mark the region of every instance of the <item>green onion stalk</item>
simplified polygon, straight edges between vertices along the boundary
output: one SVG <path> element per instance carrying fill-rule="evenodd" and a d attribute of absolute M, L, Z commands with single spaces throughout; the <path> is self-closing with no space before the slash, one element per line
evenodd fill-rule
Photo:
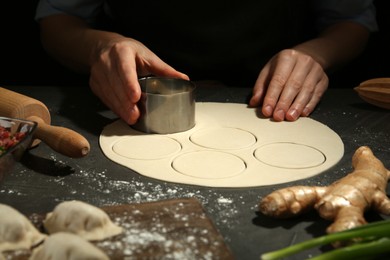
<path fill-rule="evenodd" d="M 367 224 L 351 229 L 339 232 L 329 234 L 316 238 L 311 239 L 285 248 L 270 252 L 265 253 L 261 255 L 261 260 L 272 260 L 281 259 L 314 247 L 344 241 L 356 241 L 353 243 L 348 243 L 348 245 L 333 250 L 310 259 L 314 260 L 339 260 L 356 259 L 364 257 L 371 257 L 390 252 L 390 220 L 384 220 Z"/>

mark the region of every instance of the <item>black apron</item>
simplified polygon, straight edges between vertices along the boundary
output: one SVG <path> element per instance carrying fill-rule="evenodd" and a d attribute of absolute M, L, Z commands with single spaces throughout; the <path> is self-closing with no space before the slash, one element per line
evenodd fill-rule
<path fill-rule="evenodd" d="M 193 1 L 163 0 L 143 0 L 139 1 L 107 0 L 117 31 L 129 37 L 139 40 L 166 62 L 178 70 L 189 75 L 192 81 L 205 79 L 222 81 L 227 84 L 241 86 L 253 86 L 256 79 L 261 69 L 272 56 L 283 49 L 291 47 L 311 37 L 313 22 L 311 18 L 309 0 L 243 0 L 239 1 L 219 0 L 199 0 Z"/>

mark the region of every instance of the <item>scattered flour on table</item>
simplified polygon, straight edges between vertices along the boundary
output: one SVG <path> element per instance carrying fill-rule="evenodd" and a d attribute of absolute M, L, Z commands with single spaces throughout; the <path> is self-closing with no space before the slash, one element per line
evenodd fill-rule
<path fill-rule="evenodd" d="M 185 226 L 193 218 L 197 219 L 206 217 L 204 215 L 200 215 L 183 214 L 179 212 L 184 208 L 182 203 L 179 204 L 173 208 L 162 208 L 155 211 L 152 221 L 148 223 L 146 228 L 144 223 L 140 223 L 136 218 L 144 213 L 139 210 L 134 210 L 124 216 L 113 219 L 114 222 L 124 228 L 124 234 L 120 235 L 120 239 L 114 242 L 110 241 L 104 241 L 98 242 L 95 244 L 109 254 L 116 255 L 111 252 L 120 252 L 127 259 L 131 259 L 141 256 L 147 257 L 144 252 L 154 255 L 159 254 L 158 258 L 167 259 L 214 259 L 214 250 L 220 246 L 220 241 L 212 240 L 213 238 L 208 236 L 208 230 L 199 227 Z M 162 216 L 168 211 L 174 214 L 175 224 L 173 223 L 160 220 L 160 216 Z M 187 228 L 185 233 L 179 228 L 177 228 L 178 223 Z"/>
<path fill-rule="evenodd" d="M 58 160 L 56 154 L 51 154 L 50 158 L 55 162 L 56 166 L 65 168 L 72 164 L 73 172 L 68 176 L 62 176 L 44 177 L 48 185 L 42 184 L 46 187 L 37 187 L 39 194 L 45 194 L 46 199 L 51 198 L 53 202 L 58 203 L 67 200 L 78 199 L 83 200 L 95 206 L 105 206 L 132 203 L 152 202 L 161 200 L 179 198 L 197 198 L 205 208 L 206 214 L 210 215 L 217 229 L 230 229 L 239 225 L 238 210 L 237 206 L 245 204 L 245 199 L 231 191 L 212 188 L 161 182 L 157 181 L 143 181 L 139 176 L 129 175 L 128 180 L 119 180 L 109 179 L 110 173 L 107 169 L 102 169 L 79 167 L 76 161 L 64 159 Z M 0 194 L 10 194 L 25 197 L 33 196 L 31 189 L 24 189 L 24 186 L 31 186 L 31 179 L 28 174 L 37 174 L 25 171 L 14 174 L 20 175 L 17 186 L 12 184 L 0 187 Z M 160 239 L 156 233 L 149 233 L 143 231 L 142 236 L 146 239 L 152 237 L 157 240 Z M 224 237 L 225 241 L 232 240 L 228 237 Z M 45 188 L 50 186 L 50 191 Z M 248 210 L 254 209 L 254 206 Z M 19 181 L 26 183 L 19 183 Z"/>

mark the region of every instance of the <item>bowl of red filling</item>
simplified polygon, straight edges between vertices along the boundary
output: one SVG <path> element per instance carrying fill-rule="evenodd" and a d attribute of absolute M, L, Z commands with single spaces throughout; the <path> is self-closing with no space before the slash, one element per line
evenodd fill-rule
<path fill-rule="evenodd" d="M 37 123 L 32 121 L 20 119 L 10 118 L 4 117 L 0 117 L 0 181 L 10 172 L 16 162 L 19 161 L 23 154 L 30 146 L 33 139 L 33 135 L 37 127 Z"/>

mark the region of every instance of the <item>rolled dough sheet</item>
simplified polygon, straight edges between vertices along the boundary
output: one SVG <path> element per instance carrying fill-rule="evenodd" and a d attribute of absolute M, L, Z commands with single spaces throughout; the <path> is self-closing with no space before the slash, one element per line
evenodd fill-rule
<path fill-rule="evenodd" d="M 145 176 L 170 182 L 212 187 L 251 187 L 278 184 L 304 179 L 319 174 L 333 166 L 341 159 L 344 153 L 344 145 L 338 134 L 325 125 L 310 118 L 301 118 L 294 122 L 277 122 L 257 116 L 255 108 L 248 108 L 246 104 L 230 103 L 198 102 L 196 106 L 196 125 L 188 131 L 172 134 L 146 134 L 133 129 L 122 120 L 118 120 L 106 126 L 101 133 L 99 141 L 102 151 L 108 158 Z"/>

